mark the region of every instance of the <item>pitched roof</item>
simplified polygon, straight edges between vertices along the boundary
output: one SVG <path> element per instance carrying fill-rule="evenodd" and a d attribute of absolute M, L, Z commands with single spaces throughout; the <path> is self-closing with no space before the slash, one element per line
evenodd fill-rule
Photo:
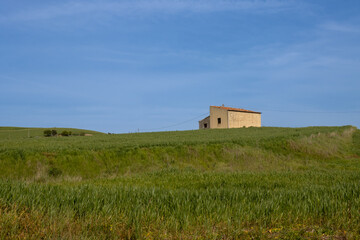
<path fill-rule="evenodd" d="M 206 119 L 211 117 L 209 116 L 206 117 L 199 121 L 200 122 L 204 121 Z"/>
<path fill-rule="evenodd" d="M 214 107 L 230 111 L 236 111 L 241 112 L 254 113 L 261 114 L 261 112 L 257 112 L 249 110 L 242 109 L 238 108 L 234 108 L 221 106 L 211 106 L 209 107 Z"/>

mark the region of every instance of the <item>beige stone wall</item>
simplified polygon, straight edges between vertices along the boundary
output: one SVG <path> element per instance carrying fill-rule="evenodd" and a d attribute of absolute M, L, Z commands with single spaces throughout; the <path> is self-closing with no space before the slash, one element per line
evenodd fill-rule
<path fill-rule="evenodd" d="M 249 127 L 253 126 L 254 127 L 261 127 L 261 114 L 253 113 L 240 112 L 232 111 L 228 111 L 229 127 L 230 128 L 234 128 Z"/>
<path fill-rule="evenodd" d="M 203 119 L 204 120 L 199 121 L 199 129 L 209 129 L 210 127 L 210 116 L 207 117 Z M 205 126 L 206 123 L 206 128 Z"/>
<path fill-rule="evenodd" d="M 253 127 L 261 127 L 261 113 L 254 113 L 244 112 L 228 109 L 226 109 L 219 107 L 210 106 L 210 116 L 200 121 L 199 122 L 199 129 L 204 129 L 206 123 L 206 128 L 212 128 L 210 129 L 221 128 L 230 128 Z M 218 121 L 219 117 L 221 120 L 221 122 Z"/>
<path fill-rule="evenodd" d="M 228 115 L 227 110 L 219 108 L 214 107 L 210 107 L 210 125 L 212 129 L 215 128 L 228 128 Z M 218 121 L 218 118 L 221 118 L 221 122 L 219 125 Z"/>

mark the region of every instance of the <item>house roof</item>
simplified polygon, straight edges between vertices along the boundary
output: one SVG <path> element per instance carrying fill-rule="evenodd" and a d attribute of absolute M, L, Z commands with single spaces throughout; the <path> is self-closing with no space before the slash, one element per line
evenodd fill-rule
<path fill-rule="evenodd" d="M 221 106 L 209 106 L 212 107 L 218 108 L 230 111 L 244 112 L 249 113 L 254 113 L 261 114 L 261 112 L 257 112 L 249 110 L 242 109 L 238 108 L 234 108 Z"/>
<path fill-rule="evenodd" d="M 210 118 L 210 116 L 208 116 L 206 117 L 199 121 L 199 122 L 203 121 L 208 118 Z"/>

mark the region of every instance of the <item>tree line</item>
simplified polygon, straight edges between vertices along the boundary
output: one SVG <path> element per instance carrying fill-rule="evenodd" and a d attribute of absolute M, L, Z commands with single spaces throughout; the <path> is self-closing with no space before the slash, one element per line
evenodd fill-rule
<path fill-rule="evenodd" d="M 57 132 L 57 130 L 51 129 L 53 130 L 47 129 L 45 131 L 44 129 L 44 133 L 43 131 L 45 137 L 49 137 L 61 135 L 59 136 L 71 136 L 73 135 L 72 131 L 65 131 L 67 130 L 62 131 L 59 135 Z"/>

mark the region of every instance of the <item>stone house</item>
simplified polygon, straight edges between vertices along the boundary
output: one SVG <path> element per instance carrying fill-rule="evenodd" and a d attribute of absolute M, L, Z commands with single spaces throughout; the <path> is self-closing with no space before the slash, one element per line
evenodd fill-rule
<path fill-rule="evenodd" d="M 212 128 L 210 129 L 221 128 L 230 128 L 253 127 L 261 127 L 261 112 L 256 112 L 248 110 L 236 108 L 227 107 L 223 106 L 210 106 L 210 116 L 207 117 L 199 121 L 199 129 L 207 129 Z"/>

